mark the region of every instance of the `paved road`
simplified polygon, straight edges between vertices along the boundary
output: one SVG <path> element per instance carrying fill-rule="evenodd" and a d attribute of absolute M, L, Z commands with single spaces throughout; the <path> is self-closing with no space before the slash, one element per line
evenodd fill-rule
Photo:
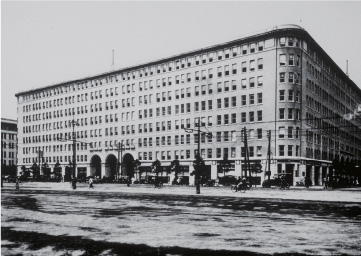
<path fill-rule="evenodd" d="M 232 193 L 229 188 L 201 188 L 201 195 L 195 195 L 195 187 L 166 187 L 158 190 L 145 186 L 128 187 L 114 184 L 108 185 L 96 185 L 94 190 L 89 190 L 85 184 L 79 184 L 77 190 L 73 191 L 68 184 L 22 183 L 20 191 L 15 191 L 9 183 L 2 190 L 2 255 L 28 255 L 239 255 L 239 251 L 246 255 L 278 254 L 323 255 L 361 255 L 361 210 L 360 191 L 324 191 L 318 188 L 308 190 L 295 188 L 288 191 L 273 189 L 253 189 L 244 193 Z M 313 200 L 306 199 L 313 195 Z"/>

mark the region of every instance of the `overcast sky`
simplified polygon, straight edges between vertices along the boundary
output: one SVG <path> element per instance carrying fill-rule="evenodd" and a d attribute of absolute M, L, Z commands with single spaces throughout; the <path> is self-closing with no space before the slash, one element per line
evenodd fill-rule
<path fill-rule="evenodd" d="M 1 115 L 6 118 L 17 119 L 15 93 L 87 76 L 110 71 L 112 62 L 112 49 L 115 53 L 115 68 L 120 68 L 157 59 L 241 37 L 245 34 L 256 32 L 281 24 L 296 24 L 306 29 L 310 34 L 341 68 L 346 72 L 346 60 L 349 60 L 349 76 L 360 88 L 361 84 L 361 52 L 360 48 L 361 36 L 361 2 L 303 2 L 246 2 L 242 1 L 224 2 L 132 2 L 115 1 L 109 2 L 30 2 L 10 2 L 2 1 L 1 17 Z"/>

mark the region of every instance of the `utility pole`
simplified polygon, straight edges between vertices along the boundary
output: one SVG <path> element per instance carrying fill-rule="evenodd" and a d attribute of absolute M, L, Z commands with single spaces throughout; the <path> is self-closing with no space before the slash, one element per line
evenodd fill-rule
<path fill-rule="evenodd" d="M 247 148 L 247 131 L 245 127 L 242 130 L 243 134 L 244 146 L 244 159 L 245 175 L 246 179 L 247 177 L 247 168 L 248 170 L 247 166 L 248 168 L 247 163 L 247 152 L 246 154 Z"/>
<path fill-rule="evenodd" d="M 198 141 L 197 156 L 199 163 L 198 167 L 196 169 L 195 176 L 196 194 L 200 194 L 200 184 L 199 175 L 200 177 L 199 170 L 201 156 L 200 151 L 200 143 L 201 139 L 200 134 L 200 130 L 201 122 L 200 124 L 200 119 L 198 116 L 198 127 L 197 131 Z"/>
<path fill-rule="evenodd" d="M 43 171 L 42 169 L 42 165 L 41 167 L 43 160 L 42 162 L 43 156 L 43 150 L 42 152 L 39 148 L 38 152 L 39 162 L 39 175 L 41 175 L 41 173 Z M 43 173 L 42 173 L 43 176 L 45 174 Z"/>
<path fill-rule="evenodd" d="M 201 120 L 199 116 L 197 121 L 198 125 L 197 130 L 192 129 L 184 128 L 185 132 L 190 133 L 197 132 L 198 139 L 197 148 L 196 165 L 197 165 L 195 169 L 195 178 L 196 194 L 200 194 L 200 191 L 199 168 L 201 161 L 200 147 L 201 135 L 204 135 L 208 137 L 212 137 L 212 133 L 210 132 L 202 132 L 200 129 L 201 124 Z"/>
<path fill-rule="evenodd" d="M 75 189 L 76 189 L 76 144 L 77 142 L 76 137 L 75 126 L 78 125 L 79 125 L 78 122 L 73 119 L 71 122 L 73 130 L 72 135 L 72 139 L 63 139 L 58 137 L 57 140 L 62 142 L 69 141 L 71 140 L 73 145 L 73 168 L 72 177 L 73 175 L 72 182 L 72 188 Z M 92 143 L 88 143 L 79 141 L 79 143 L 84 144 L 90 144 Z"/>
<path fill-rule="evenodd" d="M 271 154 L 271 131 L 270 129 L 267 133 L 268 143 L 268 152 L 267 150 L 268 158 L 268 182 L 270 179 L 271 170 L 270 172 L 271 161 L 271 156 L 270 158 Z"/>
<path fill-rule="evenodd" d="M 73 118 L 72 122 L 73 134 L 72 132 L 73 146 L 73 174 L 72 185 L 73 189 L 76 189 L 76 140 L 75 125 L 79 125 L 78 124 Z"/>
<path fill-rule="evenodd" d="M 246 168 L 245 173 L 246 179 L 247 177 L 247 168 L 249 172 L 249 178 L 250 186 L 252 186 L 251 179 L 251 171 L 249 157 L 248 145 L 247 134 L 247 130 L 245 126 L 244 129 L 244 139 L 245 155 L 245 164 Z"/>
<path fill-rule="evenodd" d="M 118 142 L 117 149 L 118 154 L 117 169 L 117 179 L 119 179 L 119 169 L 121 165 L 122 167 L 122 162 L 121 164 L 122 158 L 123 145 L 124 146 L 122 143 Z"/>

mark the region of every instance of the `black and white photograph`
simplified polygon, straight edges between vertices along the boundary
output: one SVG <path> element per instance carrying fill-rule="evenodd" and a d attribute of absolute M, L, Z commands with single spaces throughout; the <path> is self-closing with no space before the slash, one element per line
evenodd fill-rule
<path fill-rule="evenodd" d="M 361 1 L 49 1 L 1 1 L 1 255 L 78 256 L 106 255 L 117 256 L 193 256 L 340 255 L 361 255 Z"/>

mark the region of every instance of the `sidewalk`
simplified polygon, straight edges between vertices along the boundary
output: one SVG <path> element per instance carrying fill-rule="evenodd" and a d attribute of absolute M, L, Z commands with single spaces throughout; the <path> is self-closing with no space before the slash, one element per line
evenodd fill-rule
<path fill-rule="evenodd" d="M 326 190 L 321 186 L 314 186 L 309 188 L 293 186 L 289 190 L 285 190 L 274 187 L 270 188 L 254 187 L 244 193 L 239 192 L 233 193 L 229 186 L 215 187 L 200 187 L 201 194 L 196 194 L 196 190 L 194 186 L 173 186 L 165 185 L 160 189 L 155 189 L 150 185 L 138 184 L 127 187 L 126 184 L 94 184 L 94 189 L 89 189 L 87 183 L 77 183 L 77 189 L 73 190 L 70 183 L 27 182 L 27 183 L 20 183 L 20 190 L 41 190 L 64 191 L 84 192 L 85 191 L 95 193 L 99 192 L 120 193 L 133 193 L 156 194 L 182 195 L 193 196 L 229 197 L 250 198 L 266 198 L 275 199 L 298 200 L 345 202 L 350 202 L 361 203 L 361 187 L 337 189 L 333 190 Z M 14 183 L 4 183 L 3 190 L 12 190 L 16 191 Z"/>

